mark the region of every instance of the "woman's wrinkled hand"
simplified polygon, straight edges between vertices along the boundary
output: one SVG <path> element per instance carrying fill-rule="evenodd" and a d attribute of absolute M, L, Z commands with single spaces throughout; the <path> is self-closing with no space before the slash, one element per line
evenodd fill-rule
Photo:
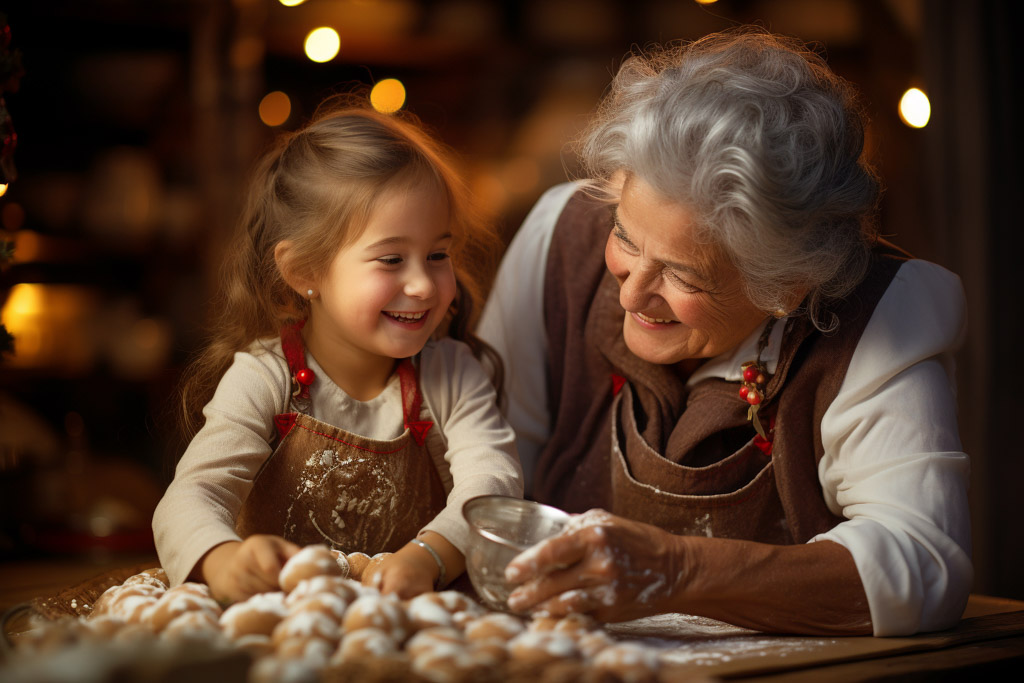
<path fill-rule="evenodd" d="M 596 508 L 580 515 L 574 515 L 561 533 L 523 552 L 509 563 L 505 575 L 509 582 L 519 585 L 509 597 L 508 606 L 516 612 L 545 613 L 552 616 L 560 616 L 570 613 L 586 613 L 603 622 L 624 621 L 664 611 L 682 581 L 683 547 L 681 539 L 653 526 L 617 517 Z"/>
<path fill-rule="evenodd" d="M 236 602 L 244 600 L 258 593 L 279 590 L 279 574 L 286 561 L 300 550 L 299 546 L 278 536 L 257 534 L 248 537 L 243 541 L 231 541 L 216 546 L 205 555 L 201 562 L 202 578 L 209 586 L 214 597 L 221 602 Z"/>

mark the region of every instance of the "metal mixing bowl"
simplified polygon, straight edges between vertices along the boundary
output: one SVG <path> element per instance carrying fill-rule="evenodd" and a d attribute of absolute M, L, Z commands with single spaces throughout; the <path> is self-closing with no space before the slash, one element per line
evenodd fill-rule
<path fill-rule="evenodd" d="M 492 609 L 508 611 L 507 599 L 513 588 L 505 581 L 504 572 L 509 561 L 528 548 L 562 531 L 570 516 L 562 510 L 530 501 L 504 496 L 490 495 L 473 498 L 463 505 L 463 514 L 471 530 L 471 539 L 466 558 L 467 570 L 472 584 L 481 599 Z"/>

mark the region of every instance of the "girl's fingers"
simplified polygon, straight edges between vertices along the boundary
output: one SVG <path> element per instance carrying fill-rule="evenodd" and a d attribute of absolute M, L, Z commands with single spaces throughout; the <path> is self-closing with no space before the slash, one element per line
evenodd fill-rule
<path fill-rule="evenodd" d="M 276 579 L 283 565 L 277 553 L 275 548 L 269 545 L 261 544 L 253 549 L 253 563 L 252 568 L 256 576 L 263 577 L 268 577 L 272 576 Z"/>
<path fill-rule="evenodd" d="M 259 574 L 274 588 L 278 587 L 278 576 L 288 559 L 300 550 L 295 544 L 278 537 L 267 536 L 259 538 L 257 542 L 252 546 L 253 561 Z"/>
<path fill-rule="evenodd" d="M 283 538 L 275 537 L 275 541 L 278 546 L 279 554 L 283 561 L 286 561 L 301 550 L 300 546 Z"/>

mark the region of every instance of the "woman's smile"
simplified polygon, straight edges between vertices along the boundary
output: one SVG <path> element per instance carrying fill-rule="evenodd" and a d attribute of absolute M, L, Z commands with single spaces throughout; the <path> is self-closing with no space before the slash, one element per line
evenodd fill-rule
<path fill-rule="evenodd" d="M 679 324 L 679 321 L 675 320 L 649 316 L 639 312 L 631 312 L 631 315 L 642 325 L 651 329 L 658 329 L 659 326 L 663 326 Z"/>

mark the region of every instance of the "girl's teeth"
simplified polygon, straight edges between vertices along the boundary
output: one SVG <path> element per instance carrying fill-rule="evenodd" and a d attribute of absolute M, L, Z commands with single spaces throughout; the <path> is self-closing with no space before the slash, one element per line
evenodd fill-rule
<path fill-rule="evenodd" d="M 388 315 L 397 320 L 405 322 L 410 322 L 418 320 L 424 316 L 426 312 L 410 313 L 385 312 Z"/>
<path fill-rule="evenodd" d="M 643 320 L 647 322 L 654 323 L 671 323 L 676 321 L 668 319 L 654 318 L 650 317 L 638 312 L 637 315 Z"/>

